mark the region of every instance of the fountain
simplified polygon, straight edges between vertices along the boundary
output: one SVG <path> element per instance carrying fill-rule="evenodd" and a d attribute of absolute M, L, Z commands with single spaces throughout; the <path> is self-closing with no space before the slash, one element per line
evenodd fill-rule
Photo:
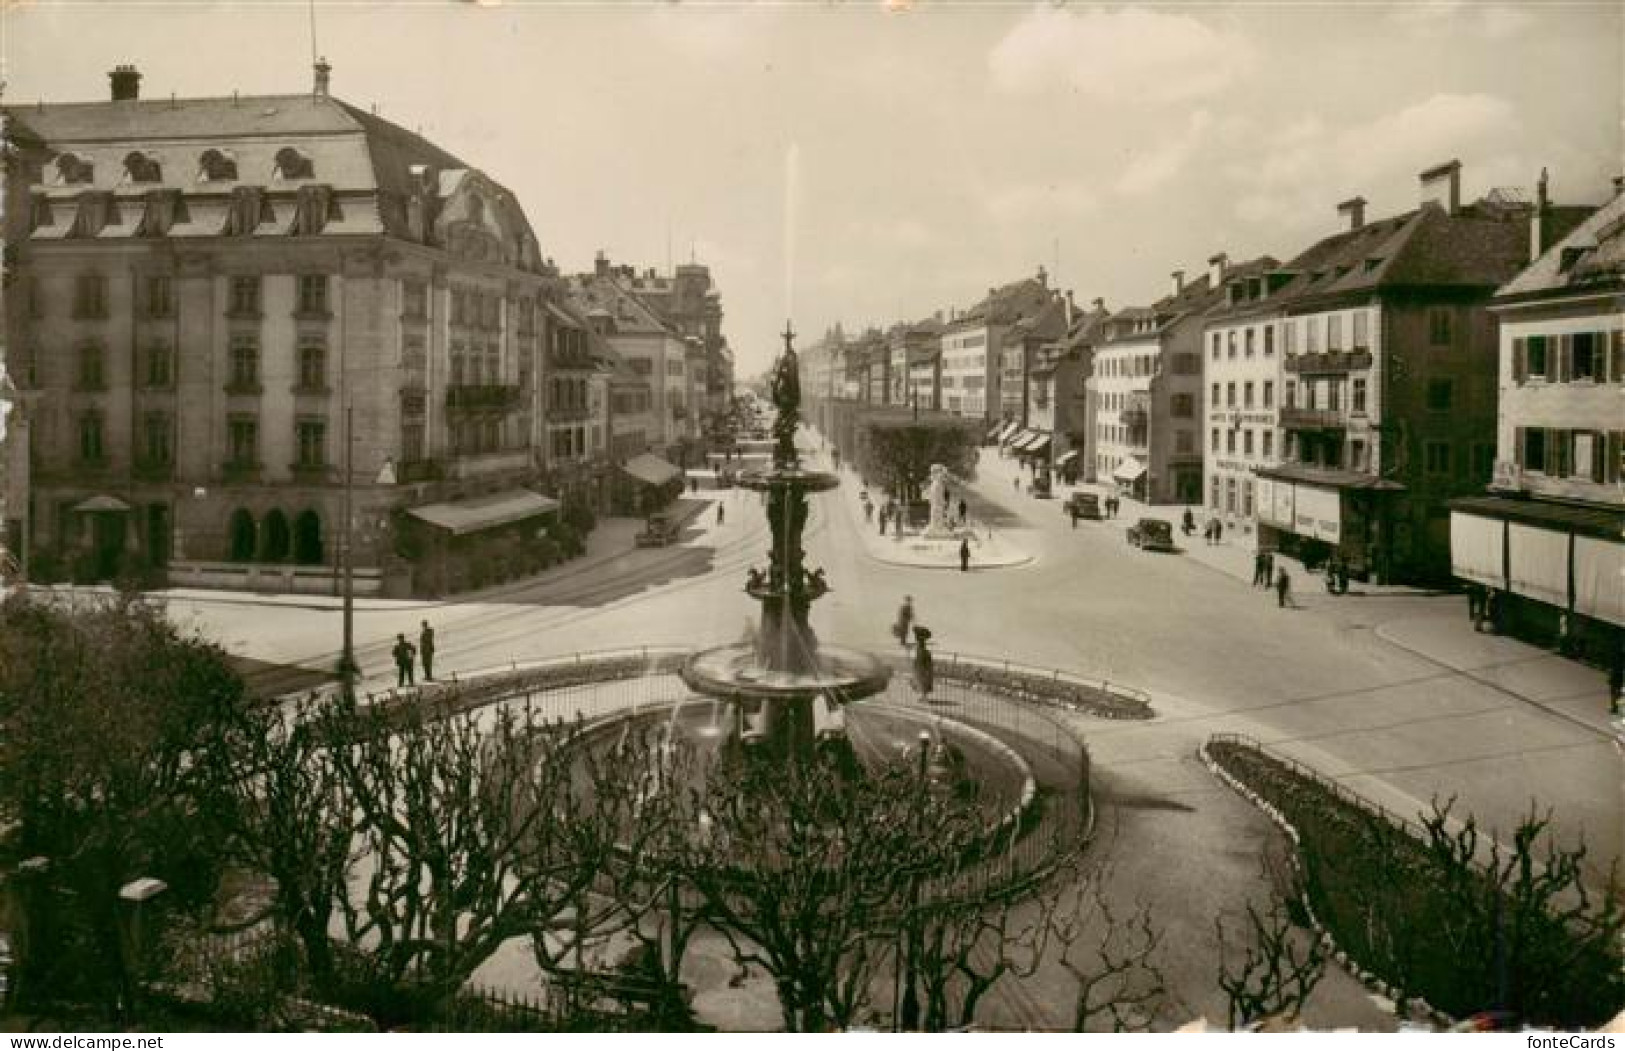
<path fill-rule="evenodd" d="M 745 591 L 762 606 L 755 640 L 706 650 L 690 656 L 679 675 L 699 695 L 734 702 L 748 728 L 741 735 L 743 742 L 787 759 L 809 755 L 822 732 L 842 726 L 841 707 L 883 691 L 892 671 L 872 653 L 820 645 L 808 621 L 811 604 L 830 590 L 822 569 L 807 569 L 802 542 L 810 493 L 835 489 L 839 480 L 832 474 L 804 469 L 794 441 L 800 425 L 799 371 L 793 332 L 787 324 L 784 350 L 775 365 L 770 392 L 778 413 L 772 430 L 774 442 L 770 466 L 741 474 L 739 485 L 765 493 L 772 543 L 766 572 L 753 568 L 748 572 Z"/>

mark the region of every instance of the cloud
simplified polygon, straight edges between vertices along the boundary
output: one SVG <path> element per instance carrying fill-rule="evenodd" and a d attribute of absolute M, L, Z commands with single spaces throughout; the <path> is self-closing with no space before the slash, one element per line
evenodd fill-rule
<path fill-rule="evenodd" d="M 1058 85 L 1092 98 L 1139 99 L 1155 103 L 1176 102 L 1210 94 L 1230 84 L 1253 66 L 1256 57 L 1252 45 L 1239 34 L 1219 30 L 1191 16 L 1138 8 L 1075 10 L 1042 6 L 1027 13 L 989 52 L 989 71 L 995 89 L 1012 94 L 1034 94 Z"/>
<path fill-rule="evenodd" d="M 1371 186 L 1413 174 L 1452 157 L 1470 157 L 1483 166 L 1499 154 L 1499 145 L 1518 138 L 1517 110 L 1505 100 L 1492 95 L 1442 93 L 1364 123 L 1332 129 L 1312 117 L 1292 125 L 1259 145 L 1254 153 L 1263 159 L 1257 163 L 1231 165 L 1226 174 L 1246 186 L 1235 207 L 1240 218 L 1253 222 L 1291 212 L 1326 210 L 1339 195 L 1369 192 Z M 1510 168 L 1508 164 L 1486 169 L 1498 177 Z M 1474 169 L 1474 179 L 1482 178 L 1485 172 Z"/>
<path fill-rule="evenodd" d="M 1213 124 L 1210 114 L 1204 110 L 1197 110 L 1191 117 L 1185 129 L 1174 136 L 1165 139 L 1150 151 L 1136 156 L 1123 171 L 1115 185 L 1116 191 L 1126 196 L 1141 196 L 1159 190 L 1177 176 L 1207 139 Z"/>
<path fill-rule="evenodd" d="M 1052 182 L 1015 184 L 991 192 L 986 196 L 987 208 L 992 218 L 1000 224 L 1021 224 L 1037 219 L 1057 220 L 1080 217 L 1094 211 L 1099 205 L 1098 194 L 1089 186 L 1076 180 L 1061 180 Z"/>
<path fill-rule="evenodd" d="M 1442 31 L 1455 32 L 1475 30 L 1490 40 L 1504 40 L 1516 35 L 1535 23 L 1534 15 L 1524 8 L 1506 4 L 1470 3 L 1465 0 L 1425 0 L 1421 2 L 1399 4 L 1389 12 L 1388 21 L 1394 25 L 1411 32 L 1430 33 Z"/>

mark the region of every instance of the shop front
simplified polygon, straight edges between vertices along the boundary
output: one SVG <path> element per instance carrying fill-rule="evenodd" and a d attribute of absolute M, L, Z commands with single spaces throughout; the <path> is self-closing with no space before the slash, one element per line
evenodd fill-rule
<path fill-rule="evenodd" d="M 1302 561 L 1309 568 L 1321 567 L 1336 555 L 1356 579 L 1380 582 L 1389 578 L 1385 549 L 1392 502 L 1404 488 L 1393 482 L 1353 472 L 1287 465 L 1256 469 L 1254 509 L 1260 547 L 1281 551 Z"/>
<path fill-rule="evenodd" d="M 484 587 L 539 571 L 573 554 L 562 549 L 558 538 L 551 535 L 558 525 L 559 501 L 526 489 L 514 489 L 469 499 L 427 504 L 405 509 L 400 532 L 403 553 L 413 564 L 413 591 L 425 595 L 440 595 Z"/>
<path fill-rule="evenodd" d="M 1491 598 L 1489 612 L 1498 629 L 1547 644 L 1558 644 L 1565 615 L 1576 655 L 1604 656 L 1620 644 L 1625 628 L 1625 508 L 1583 507 L 1515 497 L 1485 496 L 1459 499 L 1451 503 L 1450 538 L 1452 573 L 1456 578 L 1484 588 Z"/>

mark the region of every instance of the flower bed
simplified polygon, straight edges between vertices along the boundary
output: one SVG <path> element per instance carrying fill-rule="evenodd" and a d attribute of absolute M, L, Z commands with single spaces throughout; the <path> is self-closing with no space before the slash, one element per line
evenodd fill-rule
<path fill-rule="evenodd" d="M 1420 999 L 1451 1016 L 1463 1017 L 1493 1009 L 1509 1010 L 1527 1023 L 1573 1028 L 1591 1026 L 1609 1018 L 1625 993 L 1618 937 L 1597 937 L 1599 912 L 1583 899 L 1560 915 L 1533 893 L 1513 893 L 1525 888 L 1510 857 L 1500 861 L 1514 882 L 1492 880 L 1481 866 L 1463 863 L 1443 824 L 1418 835 L 1372 805 L 1243 741 L 1216 739 L 1206 745 L 1207 757 L 1293 830 L 1308 906 L 1328 934 L 1396 1000 Z"/>
<path fill-rule="evenodd" d="M 1094 685 L 1053 675 L 1048 676 L 948 657 L 938 659 L 934 669 L 938 677 L 1019 701 L 1042 704 L 1109 719 L 1151 719 L 1155 713 L 1148 701 L 1136 691 L 1104 684 Z"/>

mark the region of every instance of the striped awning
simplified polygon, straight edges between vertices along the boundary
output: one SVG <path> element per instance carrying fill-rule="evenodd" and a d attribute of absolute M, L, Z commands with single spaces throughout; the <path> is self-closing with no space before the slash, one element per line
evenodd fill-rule
<path fill-rule="evenodd" d="M 491 495 L 460 501 L 429 504 L 407 510 L 411 516 L 459 536 L 521 521 L 557 510 L 560 506 L 558 500 L 523 489 L 514 489 Z"/>

